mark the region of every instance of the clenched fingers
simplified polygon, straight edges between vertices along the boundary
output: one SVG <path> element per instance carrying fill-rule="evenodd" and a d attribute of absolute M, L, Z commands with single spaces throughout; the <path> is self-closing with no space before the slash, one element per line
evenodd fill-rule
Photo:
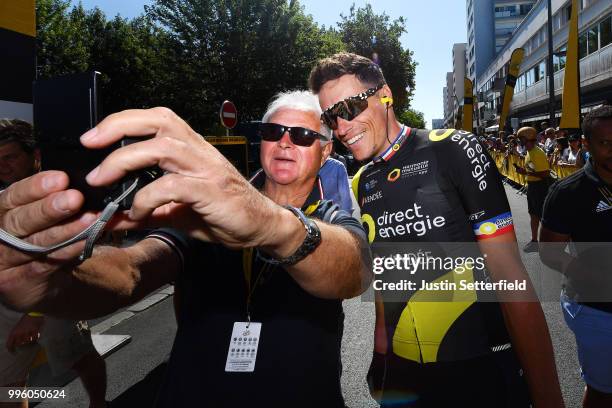
<path fill-rule="evenodd" d="M 141 109 L 127 110 L 112 114 L 107 117 L 94 128 L 84 134 L 81 138 L 81 143 L 88 148 L 101 148 L 109 146 L 127 136 L 165 136 L 183 139 L 193 139 L 198 136 L 183 120 L 168 108 L 159 107 L 155 108 L 142 110 Z"/>
<path fill-rule="evenodd" d="M 5 212 L 11 209 L 31 203 L 44 198 L 51 193 L 60 191 L 65 189 L 68 185 L 69 180 L 65 173 L 58 171 L 44 171 L 27 178 L 14 183 L 0 194 L 0 213 Z"/>
<path fill-rule="evenodd" d="M 193 175 L 205 169 L 204 162 L 211 162 L 201 155 L 208 149 L 215 149 L 201 140 L 195 142 L 197 147 L 192 143 L 187 143 L 181 140 L 168 137 L 160 137 L 129 145 L 113 151 L 105 160 L 88 175 L 86 179 L 90 185 L 96 186 L 109 184 L 122 178 L 129 172 L 157 165 L 164 170 L 172 172 Z"/>
<path fill-rule="evenodd" d="M 0 226 L 9 233 L 18 237 L 25 237 L 38 232 L 55 225 L 78 212 L 83 203 L 83 197 L 81 193 L 75 190 L 67 190 L 53 193 L 41 199 L 30 203 L 15 207 L 4 214 L 1 219 Z"/>

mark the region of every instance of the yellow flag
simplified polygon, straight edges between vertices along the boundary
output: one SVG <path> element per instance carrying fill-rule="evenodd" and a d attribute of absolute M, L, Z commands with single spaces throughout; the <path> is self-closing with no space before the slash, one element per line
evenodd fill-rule
<path fill-rule="evenodd" d="M 572 11 L 569 25 L 569 29 L 564 80 L 563 84 L 562 107 L 561 121 L 559 127 L 566 129 L 576 129 L 580 128 L 580 115 L 579 70 L 578 43 L 578 16 L 579 4 L 578 0 L 572 0 Z"/>
<path fill-rule="evenodd" d="M 504 89 L 502 109 L 499 121 L 499 131 L 503 131 L 505 126 L 506 121 L 512 99 L 514 93 L 514 89 L 524 55 L 524 48 L 518 48 L 513 51 L 511 56 L 508 75 L 507 75 Z"/>

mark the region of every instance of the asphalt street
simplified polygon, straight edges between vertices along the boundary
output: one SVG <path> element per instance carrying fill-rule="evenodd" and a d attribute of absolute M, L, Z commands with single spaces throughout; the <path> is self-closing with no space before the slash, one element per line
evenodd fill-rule
<path fill-rule="evenodd" d="M 126 334 L 132 337 L 131 342 L 106 358 L 108 381 L 107 397 L 113 408 L 133 406 L 144 407 L 150 406 L 164 374 L 165 363 L 171 350 L 176 328 L 171 296 L 110 329 L 103 334 Z M 369 396 L 365 380 L 365 375 L 370 362 L 373 344 L 373 304 L 362 302 L 359 298 L 344 302 L 345 310 L 345 334 L 342 345 L 343 365 L 342 385 L 347 405 L 352 408 L 376 407 L 377 405 Z M 570 408 L 579 408 L 583 385 L 580 379 L 574 337 L 566 326 L 558 301 L 550 300 L 542 303 L 553 342 L 556 361 L 566 406 Z M 528 242 L 530 235 L 525 196 L 517 195 L 515 189 L 505 186 L 511 206 L 519 242 Z M 88 399 L 79 379 L 65 385 L 67 401 L 45 401 L 37 406 L 42 408 L 59 407 L 88 407 Z M 537 254 L 526 254 L 524 260 L 528 264 L 536 260 Z"/>

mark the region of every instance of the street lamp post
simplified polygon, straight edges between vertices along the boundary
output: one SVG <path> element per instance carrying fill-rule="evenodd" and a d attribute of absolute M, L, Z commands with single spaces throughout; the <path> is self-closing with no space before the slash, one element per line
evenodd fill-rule
<path fill-rule="evenodd" d="M 549 127 L 556 127 L 555 112 L 555 101 L 554 78 L 553 55 L 553 44 L 552 21 L 552 13 L 551 0 L 547 0 L 547 11 L 548 15 L 547 26 L 547 33 L 548 51 L 547 66 L 549 86 L 548 85 L 549 91 Z"/>

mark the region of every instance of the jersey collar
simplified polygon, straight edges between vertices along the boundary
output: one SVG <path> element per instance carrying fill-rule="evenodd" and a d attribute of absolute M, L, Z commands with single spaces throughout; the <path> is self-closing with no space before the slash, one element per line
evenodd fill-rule
<path fill-rule="evenodd" d="M 407 138 L 411 130 L 412 129 L 404 125 L 403 125 L 395 139 L 387 149 L 380 155 L 374 158 L 373 162 L 378 163 L 384 161 L 386 162 L 390 160 L 400 148 Z"/>
<path fill-rule="evenodd" d="M 320 201 L 324 200 L 324 193 L 322 184 L 321 179 L 317 176 L 310 194 L 302 207 L 302 211 L 306 213 L 312 213 L 311 209 L 317 207 Z M 264 186 L 266 178 L 266 175 L 263 170 L 264 169 L 260 169 L 251 177 L 250 182 L 253 186 L 259 190 L 262 190 Z"/>

